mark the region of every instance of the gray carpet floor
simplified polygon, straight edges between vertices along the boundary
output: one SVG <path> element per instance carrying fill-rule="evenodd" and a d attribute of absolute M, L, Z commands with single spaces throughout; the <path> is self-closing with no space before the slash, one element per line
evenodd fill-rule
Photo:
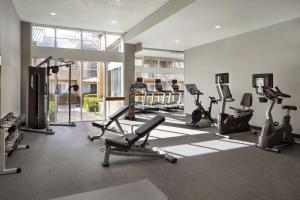
<path fill-rule="evenodd" d="M 15 152 L 8 160 L 7 167 L 22 166 L 22 173 L 4 176 L 0 176 L 0 200 L 6 200 L 23 199 L 21 200 L 49 199 L 116 186 L 142 180 L 147 178 L 172 200 L 246 200 L 250 199 L 269 200 L 288 200 L 299 199 L 300 192 L 300 147 L 296 145 L 287 148 L 280 154 L 261 150 L 253 146 L 214 153 L 183 158 L 179 160 L 177 164 L 171 164 L 163 160 L 141 158 L 112 156 L 110 168 L 103 168 L 101 164 L 104 154 L 100 150 L 103 140 L 92 142 L 87 139 L 87 131 L 99 131 L 88 123 L 77 123 L 77 127 L 72 128 L 66 127 L 55 127 L 56 135 L 45 135 L 34 133 L 27 133 L 22 143 L 30 145 L 30 149 Z M 150 140 L 151 145 L 161 147 L 219 139 L 210 133 L 204 134 Z M 185 124 L 177 124 L 176 121 L 188 121 L 187 117 L 172 114 L 165 114 L 170 118 L 174 118 L 174 123 L 166 121 L 165 125 L 186 128 Z M 233 138 L 248 141 L 255 141 L 257 137 L 250 133 L 238 133 L 233 135 Z M 211 132 L 217 132 L 216 128 L 204 128 L 200 130 Z M 114 134 L 107 134 L 106 137 L 114 137 Z M 147 118 L 147 114 L 142 117 Z"/>

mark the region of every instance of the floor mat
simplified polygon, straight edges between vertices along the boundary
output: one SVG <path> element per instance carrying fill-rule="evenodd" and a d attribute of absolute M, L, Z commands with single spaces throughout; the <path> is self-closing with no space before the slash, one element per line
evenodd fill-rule
<path fill-rule="evenodd" d="M 132 183 L 112 187 L 99 190 L 96 190 L 88 192 L 67 196 L 55 199 L 51 199 L 54 200 L 101 200 L 121 200 L 119 199 L 126 200 L 167 200 L 168 198 L 165 194 L 156 187 L 152 182 L 147 179 L 145 179 L 140 181 Z"/>

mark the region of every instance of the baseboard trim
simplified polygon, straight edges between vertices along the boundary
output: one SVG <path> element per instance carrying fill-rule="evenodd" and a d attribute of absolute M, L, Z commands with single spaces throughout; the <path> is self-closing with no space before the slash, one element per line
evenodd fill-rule
<path fill-rule="evenodd" d="M 253 126 L 255 125 L 251 125 L 250 124 L 251 128 L 258 130 L 261 130 L 262 128 L 263 127 Z M 300 134 L 294 133 L 291 134 L 296 138 L 300 138 Z"/>
<path fill-rule="evenodd" d="M 250 125 L 251 128 L 256 130 L 260 130 L 263 128 L 258 126 L 252 125 Z M 300 134 L 298 133 L 292 133 L 295 138 L 300 138 Z M 184 113 L 188 116 L 191 116 L 191 114 Z M 217 121 L 217 119 L 215 118 L 212 119 L 215 121 Z"/>

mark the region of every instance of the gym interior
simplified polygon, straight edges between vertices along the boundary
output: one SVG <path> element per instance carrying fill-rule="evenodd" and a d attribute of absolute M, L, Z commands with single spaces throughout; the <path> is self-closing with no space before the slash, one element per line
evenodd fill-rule
<path fill-rule="evenodd" d="M 300 139 L 300 92 L 300 0 L 295 0 L 83 0 L 0 0 L 0 104 L 0 200 L 7 200 L 67 200 L 71 199 L 100 200 L 253 200 L 297 200 L 300 195 Z"/>

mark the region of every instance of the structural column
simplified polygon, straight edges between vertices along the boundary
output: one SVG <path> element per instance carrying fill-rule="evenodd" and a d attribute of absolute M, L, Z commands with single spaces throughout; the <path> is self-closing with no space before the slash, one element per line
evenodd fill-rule
<path fill-rule="evenodd" d="M 124 44 L 124 57 L 125 55 L 124 62 L 124 96 L 126 97 L 125 102 L 126 105 L 128 105 L 129 101 L 129 91 L 130 85 L 134 83 L 135 81 L 135 59 L 136 45 L 134 44 Z"/>
<path fill-rule="evenodd" d="M 31 52 L 32 30 L 31 23 L 27 22 L 21 22 L 21 113 L 26 114 L 26 122 L 27 124 L 28 104 L 28 96 L 29 74 L 28 76 L 29 71 L 28 68 L 31 64 L 31 58 L 32 60 Z"/>

